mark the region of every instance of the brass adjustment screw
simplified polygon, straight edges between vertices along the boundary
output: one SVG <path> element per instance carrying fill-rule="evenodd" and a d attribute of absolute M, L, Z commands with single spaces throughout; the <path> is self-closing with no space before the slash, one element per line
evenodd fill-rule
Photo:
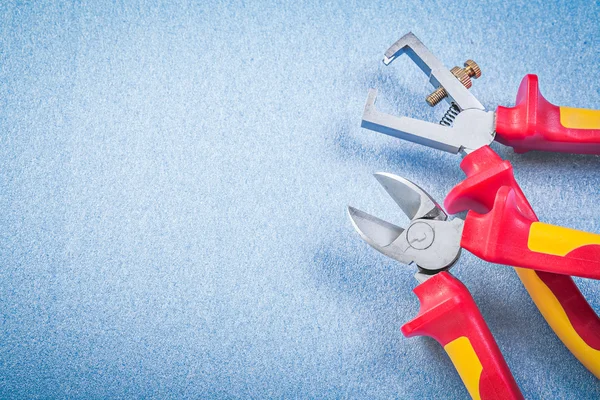
<path fill-rule="evenodd" d="M 471 76 L 474 80 L 481 76 L 481 70 L 477 63 L 472 60 L 467 60 L 464 64 L 464 68 L 456 67 L 452 68 L 450 72 L 468 89 L 472 86 Z M 426 101 L 429 105 L 433 107 L 437 104 L 447 96 L 447 92 L 444 88 L 440 86 L 436 90 L 426 97 Z"/>

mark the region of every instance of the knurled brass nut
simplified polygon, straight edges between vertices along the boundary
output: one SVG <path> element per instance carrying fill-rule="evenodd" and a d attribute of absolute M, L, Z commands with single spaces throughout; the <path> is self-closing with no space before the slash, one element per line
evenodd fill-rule
<path fill-rule="evenodd" d="M 459 67 L 455 67 L 451 69 L 451 73 L 468 89 L 472 86 L 472 82 L 468 73 L 463 69 Z"/>
<path fill-rule="evenodd" d="M 476 79 L 480 77 L 481 77 L 481 70 L 477 63 L 474 61 L 469 59 L 464 63 L 465 71 L 470 77 L 474 77 Z"/>
<path fill-rule="evenodd" d="M 476 79 L 481 76 L 481 69 L 475 61 L 470 59 L 464 62 L 464 69 L 456 66 L 449 71 L 468 89 L 471 88 L 472 84 L 471 78 Z M 431 106 L 435 106 L 437 104 L 447 96 L 446 90 L 440 86 L 426 98 L 426 102 Z"/>

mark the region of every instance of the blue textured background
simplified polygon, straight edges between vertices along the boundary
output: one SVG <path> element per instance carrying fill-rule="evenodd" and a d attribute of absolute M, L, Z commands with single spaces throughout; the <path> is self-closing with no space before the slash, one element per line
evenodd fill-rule
<path fill-rule="evenodd" d="M 378 87 L 381 110 L 437 120 L 444 109 L 429 110 L 422 99 L 430 88 L 426 77 L 405 57 L 386 68 L 380 61 L 386 48 L 410 29 L 449 67 L 473 57 L 484 70 L 472 91 L 488 107 L 513 104 L 519 82 L 526 73 L 538 73 L 543 94 L 556 104 L 600 109 L 600 2 L 590 1 L 554 3 L 543 1 L 438 2 L 344 1 L 331 2 L 233 2 L 102 4 L 84 1 L 66 5 L 3 1 L 0 7 L 0 324 L 0 397 L 138 397 L 465 398 L 467 394 L 443 349 L 427 338 L 404 339 L 398 328 L 418 312 L 411 271 L 370 249 L 353 230 L 345 211 L 347 203 L 403 224 L 395 206 L 370 174 L 387 170 L 415 180 L 440 200 L 462 177 L 458 158 L 361 129 L 360 119 L 368 87 Z M 600 383 L 567 351 L 544 322 L 511 269 L 481 262 L 467 253 L 455 271 L 474 295 L 527 398 L 599 398 Z M 600 232 L 598 157 L 533 153 L 520 156 L 497 144 L 493 147 L 514 164 L 518 180 L 543 221 Z M 599 282 L 579 280 L 584 294 L 600 312 Z"/>

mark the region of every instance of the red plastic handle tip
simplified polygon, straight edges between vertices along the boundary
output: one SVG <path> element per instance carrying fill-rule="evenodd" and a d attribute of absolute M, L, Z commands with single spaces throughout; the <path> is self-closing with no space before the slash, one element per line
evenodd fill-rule
<path fill-rule="evenodd" d="M 487 213 L 493 206 L 497 192 L 502 186 L 507 186 L 513 189 L 517 197 L 518 208 L 526 215 L 533 219 L 537 218 L 514 177 L 512 165 L 508 161 L 502 160 L 488 145 L 478 149 L 465 157 L 460 166 L 467 176 L 467 178 L 454 187 L 444 200 L 444 205 L 449 214 L 455 214 L 467 210 L 471 210 L 481 213 Z"/>
<path fill-rule="evenodd" d="M 537 150 L 589 154 L 600 154 L 600 126 L 589 129 L 583 129 L 579 127 L 565 127 L 561 121 L 561 112 L 569 112 L 565 110 L 561 111 L 561 107 L 553 105 L 544 98 L 539 89 L 537 76 L 530 74 L 524 77 L 519 88 L 515 107 L 498 106 L 496 113 L 496 135 L 495 139 L 501 143 L 514 148 L 516 152 L 521 153 L 531 150 Z M 585 119 L 590 110 L 576 110 L 572 115 Z"/>
<path fill-rule="evenodd" d="M 471 395 L 485 400 L 494 399 L 523 399 L 522 395 L 494 339 L 469 291 L 462 283 L 447 272 L 440 272 L 413 289 L 421 304 L 420 310 L 417 316 L 401 328 L 404 335 L 408 337 L 420 335 L 432 337 L 442 345 L 448 353 Z M 473 364 L 480 364 L 479 369 Z"/>

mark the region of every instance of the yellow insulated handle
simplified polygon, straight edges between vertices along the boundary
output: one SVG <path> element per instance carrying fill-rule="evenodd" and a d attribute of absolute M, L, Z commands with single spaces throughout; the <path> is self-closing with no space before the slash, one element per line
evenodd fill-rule
<path fill-rule="evenodd" d="M 581 312 L 590 307 L 582 297 L 558 298 L 559 288 L 555 289 L 556 293 L 540 278 L 540 273 L 530 269 L 514 268 L 529 294 L 546 321 L 560 339 L 576 358 L 600 380 L 600 348 L 592 347 L 590 339 L 599 337 L 597 328 L 600 324 L 597 316 L 593 310 L 589 309 L 586 316 L 587 324 L 575 328 L 574 323 L 568 314 L 575 312 Z M 571 278 L 566 276 L 552 276 L 560 284 L 554 286 L 572 286 L 571 290 L 578 292 Z M 588 340 L 583 339 L 582 335 L 586 336 Z"/>
<path fill-rule="evenodd" d="M 448 355 L 451 359 L 464 384 L 470 395 L 473 399 L 477 400 L 481 399 L 479 391 L 479 382 L 483 367 L 468 338 L 463 336 L 447 344 L 444 348 Z"/>
<path fill-rule="evenodd" d="M 531 251 L 552 255 L 560 256 L 564 256 L 576 249 L 586 245 L 600 245 L 600 235 L 576 230 L 544 223 L 540 222 L 535 222 L 531 224 L 528 240 L 528 246 Z"/>
<path fill-rule="evenodd" d="M 523 230 L 519 234 L 507 239 L 501 253 L 503 263 L 558 274 L 600 280 L 600 235 L 596 234 L 534 221 L 529 227 L 529 231 Z"/>
<path fill-rule="evenodd" d="M 569 293 L 579 293 L 571 279 L 566 276 L 561 277 L 545 275 L 537 271 L 514 268 L 538 308 L 556 334 L 570 350 L 596 377 L 600 378 L 600 320 L 581 296 L 564 297 Z M 539 222 L 533 222 L 530 228 L 528 240 L 528 246 L 529 250 L 545 255 L 560 257 L 558 261 L 561 265 L 576 268 L 594 270 L 593 262 L 598 260 L 600 246 L 600 235 L 580 231 Z"/>
<path fill-rule="evenodd" d="M 595 110 L 576 108 L 566 107 L 560 106 L 560 122 L 564 127 L 574 129 L 600 129 L 600 110 Z"/>

